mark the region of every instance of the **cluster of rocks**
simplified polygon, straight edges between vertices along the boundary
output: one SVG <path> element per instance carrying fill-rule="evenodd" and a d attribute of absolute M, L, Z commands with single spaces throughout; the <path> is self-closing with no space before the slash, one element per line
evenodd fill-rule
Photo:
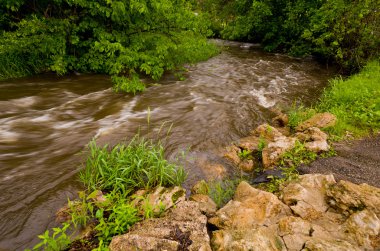
<path fill-rule="evenodd" d="M 316 153 L 327 151 L 331 148 L 327 143 L 328 135 L 320 130 L 332 126 L 336 123 L 336 117 L 329 113 L 319 113 L 299 125 L 295 129 L 295 133 L 292 135 L 288 126 L 288 117 L 284 114 L 279 114 L 274 120 L 278 127 L 271 126 L 267 123 L 259 126 L 249 134 L 250 136 L 242 138 L 237 142 L 227 147 L 222 156 L 229 160 L 233 165 L 238 167 L 245 172 L 250 172 L 258 167 L 262 167 L 267 170 L 274 167 L 284 153 L 294 148 L 297 141 L 303 143 L 306 149 Z M 244 152 L 250 154 L 250 158 L 244 158 Z M 257 156 L 261 154 L 260 158 L 252 158 L 251 156 Z M 262 163 L 257 162 L 262 160 Z"/>
<path fill-rule="evenodd" d="M 206 194 L 193 194 L 188 201 L 183 197 L 169 209 L 164 217 L 144 221 L 134 226 L 127 234 L 114 237 L 110 245 L 110 250 L 250 250 L 338 250 L 380 250 L 380 189 L 366 184 L 358 185 L 345 181 L 335 182 L 333 175 L 308 174 L 282 188 L 279 196 L 255 188 L 243 181 L 238 185 L 233 199 L 218 211 L 215 204 Z M 201 191 L 196 189 L 192 192 Z"/>

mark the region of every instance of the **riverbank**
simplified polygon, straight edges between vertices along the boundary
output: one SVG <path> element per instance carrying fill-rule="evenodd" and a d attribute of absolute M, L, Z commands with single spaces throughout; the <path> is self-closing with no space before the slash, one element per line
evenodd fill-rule
<path fill-rule="evenodd" d="M 281 196 L 279 203 L 286 213 L 275 216 L 274 228 L 280 227 L 279 222 L 289 220 L 296 223 L 294 231 L 300 231 L 298 224 L 311 224 L 313 230 L 326 227 L 313 220 L 327 220 L 317 216 L 310 221 L 303 213 L 315 210 L 321 213 L 331 209 L 331 215 L 341 219 L 333 223 L 339 226 L 346 226 L 350 228 L 349 234 L 342 236 L 345 228 L 336 234 L 342 237 L 338 244 L 327 238 L 314 240 L 310 234 L 300 245 L 291 239 L 285 240 L 283 235 L 277 240 L 278 232 L 266 232 L 269 228 L 265 227 L 265 234 L 261 236 L 264 225 L 258 225 L 255 218 L 252 224 L 259 227 L 251 233 L 255 238 L 248 237 L 246 228 L 238 229 L 240 238 L 230 231 L 223 214 L 230 211 L 221 204 L 217 205 L 208 195 L 215 193 L 215 188 L 225 192 L 227 187 L 206 185 L 193 189 L 191 200 L 198 202 L 186 204 L 185 191 L 180 188 L 169 189 L 161 188 L 153 189 L 158 185 L 170 185 L 183 183 L 183 171 L 177 171 L 163 159 L 162 150 L 156 151 L 154 146 L 149 143 L 146 149 L 143 144 L 119 146 L 108 152 L 107 148 L 98 148 L 92 144 L 93 150 L 87 162 L 87 169 L 82 174 L 82 181 L 89 187 L 81 197 L 82 201 L 73 202 L 67 209 L 60 212 L 76 226 L 93 224 L 88 233 L 81 239 L 69 244 L 70 237 L 65 234 L 56 234 L 64 237 L 61 244 L 74 250 L 84 250 L 85 246 L 91 247 L 100 246 L 99 250 L 105 250 L 111 241 L 111 250 L 134 245 L 144 248 L 164 246 L 177 251 L 178 245 L 184 248 L 193 247 L 204 247 L 206 251 L 211 245 L 216 250 L 237 246 L 229 241 L 225 242 L 225 236 L 229 236 L 244 249 L 248 241 L 253 243 L 261 238 L 268 238 L 271 247 L 277 247 L 277 250 L 292 250 L 289 245 L 313 246 L 334 244 L 342 248 L 377 248 L 379 229 L 368 230 L 369 225 L 357 221 L 358 217 L 371 218 L 370 224 L 380 224 L 376 209 L 380 200 L 378 191 L 367 201 L 367 191 L 377 191 L 375 187 L 358 186 L 362 192 L 358 206 L 351 200 L 332 205 L 329 201 L 334 197 L 336 202 L 339 198 L 333 192 L 341 186 L 345 186 L 349 191 L 348 197 L 358 198 L 355 193 L 356 185 L 342 182 L 336 183 L 332 176 L 298 176 L 296 168 L 301 164 L 315 160 L 319 156 L 326 157 L 333 153 L 327 143 L 327 135 L 320 128 L 330 133 L 333 139 L 363 135 L 378 130 L 377 101 L 378 82 L 372 82 L 380 76 L 367 74 L 380 65 L 375 63 L 373 68 L 366 68 L 362 73 L 347 80 L 335 82 L 324 94 L 320 103 L 313 108 L 299 109 L 295 112 L 291 111 L 288 115 L 280 114 L 275 120 L 280 126 L 261 125 L 254 131 L 252 136 L 243 139 L 230 147 L 235 152 L 224 154 L 231 162 L 236 161 L 235 166 L 245 173 L 251 173 L 257 169 L 253 166 L 256 161 L 263 161 L 257 167 L 267 171 L 279 168 L 284 172 L 278 176 L 272 173 L 267 176 L 269 183 L 259 187 L 279 195 L 290 186 L 305 186 L 318 194 L 297 199 L 308 201 L 315 195 L 323 205 L 313 205 L 313 200 L 309 204 L 310 208 L 296 208 L 293 200 L 285 200 Z M 352 112 L 343 110 L 349 102 L 357 100 L 357 95 L 352 95 L 352 90 L 364 91 L 355 87 L 358 78 L 365 86 L 369 100 L 374 103 L 370 111 L 374 116 L 369 122 L 367 113 L 353 121 L 346 120 L 340 124 L 339 118 Z M 111 168 L 116 163 L 125 163 L 121 160 L 130 161 L 136 152 L 144 155 L 141 159 L 134 158 L 137 167 L 144 167 L 140 163 L 145 160 L 155 160 L 160 156 L 160 163 L 164 163 L 163 168 L 147 170 L 141 169 L 140 175 L 122 177 L 125 173 L 122 168 Z M 205 216 L 198 213 L 199 218 L 189 219 L 184 216 L 187 212 L 190 216 L 194 213 L 193 209 L 203 212 L 208 218 L 213 238 L 211 242 L 204 237 L 201 242 L 192 239 L 188 223 L 201 231 L 198 237 L 203 235 L 205 230 Z M 269 200 L 263 203 L 268 206 L 269 201 L 278 200 L 270 193 L 247 187 L 253 197 L 247 199 L 256 201 L 255 197 L 262 195 Z M 328 106 L 326 97 L 335 92 L 343 100 L 342 95 L 349 93 L 338 106 Z M 224 199 L 227 208 L 235 203 L 247 203 L 239 199 L 241 187 L 250 186 L 241 181 L 232 201 Z M 179 222 L 184 217 L 182 223 L 160 227 L 166 220 L 173 221 L 173 212 Z M 45 233 L 41 246 L 50 244 L 56 241 Z M 240 219 L 245 214 L 232 207 L 231 214 Z M 352 134 L 347 133 L 353 122 L 361 127 Z M 126 232 L 132 227 L 127 240 L 122 237 L 112 237 Z M 255 202 L 245 208 L 250 212 L 258 209 Z M 345 211 L 353 202 L 359 209 L 355 211 Z M 335 112 L 338 119 L 330 113 L 316 113 L 323 110 L 326 106 L 328 111 Z M 273 215 L 264 215 L 263 221 L 271 221 Z M 143 238 L 138 238 L 144 228 L 151 236 L 142 234 Z M 138 243 L 146 238 L 154 242 Z M 309 187 L 311 183 L 322 184 L 317 187 Z M 163 216 L 167 215 L 157 220 L 147 219 Z M 230 188 L 236 185 L 240 182 L 232 182 Z M 165 235 L 161 234 L 156 228 L 161 228 Z M 141 220 L 142 224 L 131 227 Z M 351 241 L 351 235 L 355 235 L 354 242 Z M 327 182 L 311 181 L 321 179 Z M 355 225 L 363 231 L 351 227 Z M 177 209 L 172 209 L 174 205 L 178 205 Z M 148 166 L 155 167 L 154 162 Z M 163 183 L 165 177 L 170 179 Z"/>

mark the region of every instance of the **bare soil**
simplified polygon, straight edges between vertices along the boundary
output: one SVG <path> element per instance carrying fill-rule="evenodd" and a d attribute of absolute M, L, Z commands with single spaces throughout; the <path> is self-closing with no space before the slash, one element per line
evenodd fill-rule
<path fill-rule="evenodd" d="M 336 180 L 347 180 L 357 184 L 366 183 L 373 186 L 380 187 L 380 134 L 359 140 L 338 142 L 333 144 L 334 147 L 337 152 L 337 156 L 324 159 L 320 159 L 306 166 L 301 166 L 299 170 L 301 174 L 310 173 L 333 174 Z"/>

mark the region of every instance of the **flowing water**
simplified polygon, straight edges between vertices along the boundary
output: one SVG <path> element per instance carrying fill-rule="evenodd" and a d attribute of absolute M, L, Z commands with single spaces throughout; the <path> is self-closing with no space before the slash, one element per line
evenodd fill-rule
<path fill-rule="evenodd" d="M 109 77 L 94 75 L 73 75 L 62 77 L 47 74 L 41 76 L 0 82 L 0 250 L 21 250 L 37 243 L 36 235 L 55 225 L 54 218 L 55 211 L 65 204 L 68 198 L 75 198 L 77 190 L 81 189 L 76 177 L 83 157 L 79 154 L 93 137 L 101 144 L 106 143 L 115 144 L 125 139 L 130 139 L 139 130 L 142 135 L 168 138 L 165 142 L 166 150 L 169 159 L 173 159 L 179 151 L 187 150 L 188 159 L 185 163 L 185 168 L 189 174 L 186 186 L 190 185 L 199 178 L 211 178 L 221 171 L 204 164 L 218 158 L 215 150 L 245 135 L 258 124 L 270 120 L 274 114 L 269 110 L 276 106 L 290 106 L 294 100 L 300 99 L 308 105 L 317 99 L 332 73 L 310 59 L 302 60 L 282 55 L 265 53 L 251 45 L 238 43 L 225 43 L 230 47 L 219 55 L 209 60 L 190 67 L 185 81 L 178 81 L 171 75 L 167 75 L 158 83 L 148 88 L 144 93 L 135 96 L 113 93 Z"/>

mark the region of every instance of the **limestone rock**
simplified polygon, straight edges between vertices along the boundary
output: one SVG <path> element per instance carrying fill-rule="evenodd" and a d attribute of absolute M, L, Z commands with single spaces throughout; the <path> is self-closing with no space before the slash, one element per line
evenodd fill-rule
<path fill-rule="evenodd" d="M 231 162 L 233 164 L 237 166 L 240 162 L 241 161 L 239 155 L 240 151 L 241 152 L 240 148 L 237 147 L 233 145 L 228 147 L 227 147 L 225 152 L 223 156 L 225 158 Z"/>
<path fill-rule="evenodd" d="M 249 151 L 254 152 L 258 151 L 258 147 L 260 139 L 259 137 L 255 136 L 247 136 L 249 137 L 241 138 L 238 142 L 238 146 L 242 149 L 247 150 Z"/>
<path fill-rule="evenodd" d="M 234 199 L 227 203 L 224 207 L 217 211 L 216 216 L 208 220 L 212 224 L 222 229 L 248 229 L 258 227 L 256 226 L 269 225 L 278 222 L 278 220 L 284 216 L 290 215 L 291 213 L 290 209 L 277 198 L 274 194 L 253 188 L 248 183 L 244 181 L 240 183 L 235 192 Z"/>
<path fill-rule="evenodd" d="M 372 240 L 376 238 L 380 238 L 380 221 L 376 214 L 371 211 L 367 210 L 363 210 L 355 213 L 351 215 L 345 224 L 346 233 L 348 233 L 363 249 L 370 250 L 375 246 L 375 249 L 380 248 L 380 243 L 372 243 Z"/>
<path fill-rule="evenodd" d="M 208 216 L 211 216 L 215 214 L 217 210 L 217 206 L 215 202 L 208 196 L 203 194 L 195 194 L 190 197 L 191 202 L 192 201 L 194 201 L 198 203 L 201 211 L 202 212 Z"/>
<path fill-rule="evenodd" d="M 372 211 L 380 218 L 380 188 L 374 187 L 367 184 L 356 185 L 356 184 L 346 181 L 341 180 L 336 184 L 332 186 L 326 191 L 329 198 L 329 201 L 332 206 L 342 211 L 348 215 L 359 210 L 366 208 Z"/>
<path fill-rule="evenodd" d="M 247 172 L 252 172 L 254 169 L 255 165 L 253 160 L 249 159 L 246 159 L 242 161 L 239 165 L 239 167 L 242 171 Z"/>
<path fill-rule="evenodd" d="M 170 251 L 183 250 L 186 248 L 191 251 L 196 250 L 211 251 L 210 242 L 206 227 L 207 219 L 200 211 L 198 203 L 189 201 L 185 201 L 180 203 L 175 207 L 170 210 L 165 217 L 146 220 L 133 226 L 127 234 L 113 237 L 113 238 L 109 247 L 111 251 L 146 250 L 166 250 Z"/>
<path fill-rule="evenodd" d="M 282 137 L 277 137 L 275 141 L 270 143 L 263 149 L 262 154 L 264 168 L 268 168 L 274 165 L 281 157 L 285 152 L 295 147 L 296 138 L 290 137 L 280 136 Z"/>
<path fill-rule="evenodd" d="M 186 200 L 186 191 L 182 188 L 178 186 L 170 188 L 161 187 L 157 187 L 154 191 L 150 193 L 146 193 L 146 191 L 142 191 L 146 194 L 143 194 L 138 191 L 135 195 L 131 195 L 136 198 L 131 202 L 136 205 L 142 203 L 147 198 L 148 202 L 152 207 L 155 212 L 161 211 L 162 209 L 167 210 L 177 204 Z M 166 208 L 161 208 L 164 206 Z"/>
<path fill-rule="evenodd" d="M 297 126 L 296 130 L 299 131 L 303 131 L 308 128 L 312 127 L 325 128 L 332 126 L 334 126 L 336 122 L 336 116 L 330 113 L 319 113 Z"/>
<path fill-rule="evenodd" d="M 337 239 L 335 240 L 327 240 L 323 239 L 313 238 L 306 242 L 304 247 L 301 251 L 327 251 L 325 250 L 332 251 L 358 251 L 363 250 L 358 247 L 344 240 Z"/>
<path fill-rule="evenodd" d="M 308 174 L 300 176 L 299 181 L 291 183 L 282 189 L 283 199 L 284 203 L 290 206 L 290 207 L 294 213 L 304 219 L 316 219 L 322 216 L 326 212 L 329 207 L 327 203 L 326 190 L 328 186 L 335 183 L 334 177 L 331 175 Z"/>
<path fill-rule="evenodd" d="M 283 135 L 275 128 L 267 124 L 263 124 L 259 126 L 258 126 L 254 132 L 253 131 L 254 135 L 258 135 L 259 137 L 264 139 L 267 141 L 274 141 L 278 138 L 283 137 Z"/>
<path fill-rule="evenodd" d="M 206 181 L 204 180 L 202 180 L 198 182 L 191 188 L 191 192 L 193 195 L 197 194 L 201 194 L 208 195 L 209 193 L 209 187 Z"/>
<path fill-rule="evenodd" d="M 302 142 L 317 141 L 326 141 L 328 137 L 327 134 L 320 130 L 319 128 L 315 127 L 312 127 L 308 128 L 302 132 L 299 132 L 295 134 L 295 137 Z"/>
<path fill-rule="evenodd" d="M 321 152 L 325 152 L 329 150 L 330 148 L 330 147 L 327 142 L 327 141 L 323 140 L 325 141 L 320 140 L 322 141 L 314 141 L 305 143 L 305 148 L 310 151 L 317 153 Z"/>
<path fill-rule="evenodd" d="M 290 251 L 301 250 L 306 241 L 312 237 L 310 237 L 312 230 L 312 224 L 298 217 L 290 216 L 289 217 L 285 217 L 280 220 L 278 224 L 279 228 L 278 232 L 284 241 L 288 250 Z"/>
<path fill-rule="evenodd" d="M 222 251 L 227 250 L 235 251 L 237 250 L 241 251 L 245 250 L 256 251 L 283 251 L 287 250 L 282 239 L 277 235 L 276 226 L 264 227 L 264 226 L 257 229 L 237 230 L 220 230 L 213 232 L 212 243 L 213 250 Z"/>

